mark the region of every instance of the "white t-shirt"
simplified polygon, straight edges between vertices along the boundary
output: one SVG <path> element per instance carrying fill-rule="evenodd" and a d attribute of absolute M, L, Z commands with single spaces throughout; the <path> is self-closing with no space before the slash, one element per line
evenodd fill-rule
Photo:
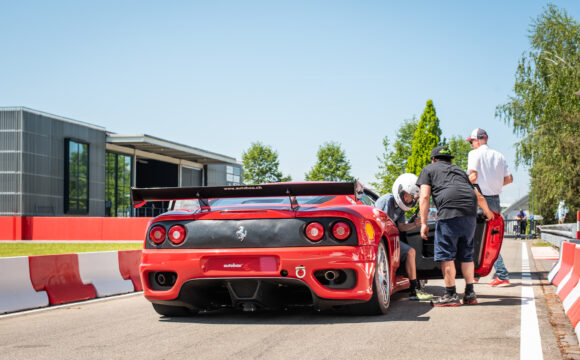
<path fill-rule="evenodd" d="M 500 152 L 489 148 L 486 144 L 479 146 L 478 149 L 470 151 L 468 155 L 468 171 L 473 170 L 477 172 L 477 179 L 476 183 L 480 186 L 483 195 L 489 196 L 494 195 L 499 195 L 502 191 L 504 177 L 511 175 L 504 157 Z"/>

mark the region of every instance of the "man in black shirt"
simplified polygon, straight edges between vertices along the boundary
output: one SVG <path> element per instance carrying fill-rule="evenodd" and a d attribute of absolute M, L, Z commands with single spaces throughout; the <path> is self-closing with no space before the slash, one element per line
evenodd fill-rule
<path fill-rule="evenodd" d="M 435 233 L 435 261 L 440 261 L 445 283 L 446 291 L 445 295 L 431 302 L 432 306 L 455 306 L 462 305 L 456 292 L 455 281 L 456 270 L 454 261 L 459 259 L 466 286 L 463 304 L 477 304 L 477 299 L 473 289 L 474 275 L 473 250 L 473 240 L 476 224 L 477 204 L 482 208 L 486 217 L 490 220 L 494 217 L 483 197 L 472 185 L 466 173 L 459 167 L 451 163 L 453 156 L 447 147 L 437 146 L 431 152 L 431 163 L 422 170 L 417 182 L 420 191 L 421 237 L 426 240 L 429 232 L 427 222 L 429 207 L 429 197 L 433 195 L 433 200 L 437 209 L 437 221 Z"/>

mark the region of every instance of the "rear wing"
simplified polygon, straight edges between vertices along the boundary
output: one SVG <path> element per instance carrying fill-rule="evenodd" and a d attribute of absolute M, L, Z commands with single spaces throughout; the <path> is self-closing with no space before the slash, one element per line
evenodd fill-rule
<path fill-rule="evenodd" d="M 354 195 L 358 201 L 365 192 L 372 197 L 376 195 L 367 189 L 358 181 L 351 182 L 314 182 L 292 183 L 279 183 L 252 185 L 209 187 L 184 187 L 162 188 L 132 188 L 131 191 L 133 206 L 137 208 L 142 206 L 148 201 L 170 201 L 175 200 L 198 199 L 201 203 L 204 199 L 217 198 L 289 196 L 294 206 L 296 196 L 339 195 Z"/>

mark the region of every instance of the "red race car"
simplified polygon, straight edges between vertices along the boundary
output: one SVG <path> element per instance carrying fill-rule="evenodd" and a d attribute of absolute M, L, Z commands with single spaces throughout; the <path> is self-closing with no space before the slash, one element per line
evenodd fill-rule
<path fill-rule="evenodd" d="M 188 210 L 171 210 L 151 220 L 147 230 L 140 269 L 145 296 L 159 314 L 169 316 L 186 316 L 205 310 L 233 307 L 248 311 L 296 306 L 310 306 L 320 309 L 346 305 L 353 314 L 386 314 L 392 293 L 409 288 L 409 281 L 399 268 L 400 240 L 409 243 L 417 252 L 417 271 L 419 279 L 441 278 L 440 266 L 433 261 L 433 242 L 421 239 L 417 230 L 402 235 L 387 215 L 373 206 L 378 196 L 357 182 L 305 182 L 267 184 L 251 186 L 132 189 L 133 202 L 137 208 L 149 201 L 172 201 L 172 208 L 177 209 L 187 202 Z M 491 222 L 479 218 L 475 241 L 475 269 L 482 276 L 487 275 L 499 253 L 503 236 L 503 219 L 499 216 Z M 433 221 L 430 234 L 435 234 Z"/>

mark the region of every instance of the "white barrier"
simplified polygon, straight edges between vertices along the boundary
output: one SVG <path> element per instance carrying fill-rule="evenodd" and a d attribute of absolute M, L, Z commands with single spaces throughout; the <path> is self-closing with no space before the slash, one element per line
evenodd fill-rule
<path fill-rule="evenodd" d="M 92 284 L 95 288 L 98 297 L 102 297 L 119 294 L 133 292 L 134 288 L 132 281 L 123 279 L 119 269 L 118 251 L 108 251 L 106 252 L 82 253 L 78 253 L 79 267 L 80 276 L 84 284 Z"/>
<path fill-rule="evenodd" d="M 560 268 L 562 259 L 562 253 L 563 247 L 560 247 L 559 255 L 559 259 L 550 272 L 549 271 L 548 278 L 548 279 L 551 284 L 554 278 L 557 274 Z"/>
<path fill-rule="evenodd" d="M 12 312 L 16 311 L 49 306 L 49 299 L 46 291 L 36 291 L 32 285 L 29 268 L 29 259 L 26 255 L 25 257 L 9 257 L 0 259 L 0 313 Z"/>

